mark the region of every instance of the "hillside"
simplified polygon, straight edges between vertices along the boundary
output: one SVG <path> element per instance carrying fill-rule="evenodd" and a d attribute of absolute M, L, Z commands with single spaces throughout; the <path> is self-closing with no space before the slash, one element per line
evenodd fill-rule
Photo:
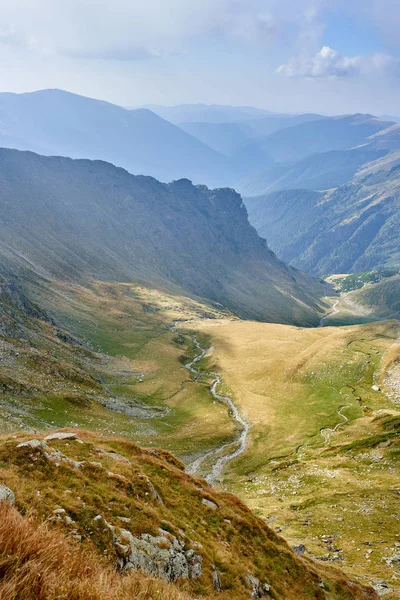
<path fill-rule="evenodd" d="M 354 326 L 308 328 L 304 329 L 273 324 L 213 319 L 190 324 L 208 337 L 210 350 L 204 369 L 218 372 L 224 383 L 223 390 L 231 396 L 240 413 L 249 425 L 246 449 L 225 468 L 221 480 L 305 556 L 342 567 L 347 574 L 373 586 L 384 597 L 399 599 L 398 561 L 399 555 L 398 505 L 400 489 L 395 475 L 399 471 L 400 445 L 400 329 L 398 320 Z"/>
<path fill-rule="evenodd" d="M 75 158 L 101 159 L 125 168 L 132 173 L 140 175 L 150 175 L 164 181 L 187 177 L 198 183 L 206 183 L 213 186 L 230 183 L 232 172 L 225 158 L 198 140 L 149 110 L 130 110 L 105 102 L 76 95 L 60 90 L 44 90 L 38 92 L 22 94 L 0 93 L 0 146 L 32 151 L 47 155 L 60 155 Z"/>
<path fill-rule="evenodd" d="M 204 186 L 194 186 L 187 179 L 164 184 L 147 177 L 136 177 L 107 163 L 44 157 L 30 153 L 2 149 L 0 153 L 0 192 L 2 200 L 0 219 L 2 234 L 0 245 L 3 274 L 15 274 L 21 267 L 42 276 L 81 283 L 91 278 L 106 281 L 130 281 L 180 292 L 221 305 L 243 317 L 303 324 L 314 324 L 322 307 L 318 299 L 322 294 L 322 284 L 281 263 L 248 223 L 246 210 L 239 195 L 230 189 L 209 190 Z"/>
<path fill-rule="evenodd" d="M 399 167 L 395 167 L 388 171 L 372 172 L 363 178 L 357 178 L 351 183 L 323 193 L 306 190 L 292 190 L 277 192 L 257 198 L 251 198 L 246 200 L 250 220 L 261 236 L 266 238 L 270 246 L 280 258 L 297 267 L 315 275 L 358 272 L 389 267 L 399 268 L 400 260 L 398 241 L 400 233 L 399 211 L 400 175 Z"/>
<path fill-rule="evenodd" d="M 146 107 L 163 118 L 175 124 L 179 124 L 197 122 L 218 124 L 225 123 L 242 122 L 248 120 L 274 116 L 274 114 L 266 110 L 248 106 L 240 106 L 197 104 L 181 104 L 176 106 L 148 105 Z"/>
<path fill-rule="evenodd" d="M 249 197 L 262 195 L 276 191 L 287 189 L 327 190 L 347 183 L 358 173 L 359 169 L 367 169 L 373 164 L 379 164 L 392 155 L 388 155 L 386 150 L 374 150 L 362 147 L 349 150 L 334 150 L 313 155 L 290 164 L 273 164 L 256 174 L 251 174 L 236 186 L 237 191 L 243 195 Z"/>
<path fill-rule="evenodd" d="M 191 597 L 215 597 L 212 564 L 216 567 L 227 598 L 249 598 L 252 590 L 247 573 L 271 586 L 272 596 L 283 600 L 305 598 L 366 598 L 353 583 L 349 589 L 344 576 L 333 573 L 326 562 L 310 563 L 310 556 L 324 559 L 324 532 L 329 522 L 319 521 L 320 502 L 308 532 L 294 524 L 295 533 L 285 530 L 292 545 L 307 544 L 308 558 L 296 558 L 277 534 L 287 522 L 287 516 L 305 518 L 302 511 L 291 513 L 296 487 L 286 484 L 286 462 L 292 458 L 282 458 L 276 471 L 274 460 L 295 450 L 302 439 L 317 441 L 320 427 L 334 427 L 342 400 L 337 388 L 358 381 L 367 361 L 361 349 L 369 341 L 377 352 L 361 386 L 367 407 L 387 406 L 370 393 L 372 368 L 378 372 L 379 360 L 399 334 L 393 323 L 359 329 L 302 328 L 240 321 L 187 298 L 127 283 L 87 282 L 83 285 L 36 277 L 28 282 L 23 277 L 0 286 L 0 424 L 4 435 L 0 443 L 0 483 L 14 490 L 17 508 L 24 514 L 28 505 L 40 521 L 54 514 L 54 521 L 75 543 L 80 541 L 89 560 L 86 573 L 99 573 L 99 567 L 123 599 L 125 592 L 107 567 L 91 561 L 92 552 L 99 552 L 114 565 L 116 551 L 106 525 L 99 527 L 91 520 L 101 514 L 110 525 L 129 530 L 136 538 L 146 532 L 156 538 L 158 526 L 179 539 L 202 544 L 204 579 L 180 583 Z M 246 451 L 227 463 L 217 480 L 231 491 L 235 489 L 264 518 L 272 517 L 270 505 L 265 513 L 265 467 L 272 487 L 270 501 L 280 508 L 279 522 L 270 521 L 275 534 L 229 494 L 214 491 L 203 479 L 193 479 L 181 470 L 179 461 L 154 448 L 160 447 L 180 457 L 191 474 L 203 475 L 236 445 L 241 431 L 225 402 L 216 401 L 210 390 L 217 372 L 223 380 L 220 393 L 229 394 L 250 426 Z M 350 563 L 337 562 L 357 579 L 369 584 L 377 573 L 352 553 Z M 391 509 L 384 518 L 378 517 L 390 537 L 373 558 L 383 577 L 392 571 L 378 563 L 397 530 L 391 526 Z M 0 524 L 0 536 L 13 535 L 12 557 L 19 557 L 19 527 L 26 532 L 28 523 L 11 521 L 12 533 L 5 528 L 9 517 Z M 149 595 L 174 593 L 168 588 L 160 589 L 154 581 L 136 579 L 125 584 Z M 39 560 L 48 560 L 42 546 L 54 548 L 47 537 L 42 544 L 35 520 L 28 530 L 29 539 L 35 539 L 32 561 L 36 561 L 36 547 L 42 548 Z M 42 440 L 57 427 L 65 428 L 81 440 Z M 375 474 L 366 458 L 359 471 L 351 464 L 348 474 L 362 472 L 366 487 Z M 323 489 L 322 478 L 307 475 L 307 496 Z M 353 479 L 346 477 L 346 493 L 359 502 Z M 363 425 L 362 432 L 379 430 L 373 414 Z M 208 350 L 193 372 L 187 368 L 199 355 L 199 345 Z M 349 536 L 356 533 L 339 526 L 347 557 Z M 386 488 L 375 497 L 390 506 L 393 499 Z M 295 360 L 306 370 L 300 379 L 292 372 Z M 376 539 L 369 532 L 365 540 L 362 527 L 356 535 L 360 543 Z M 317 574 L 318 587 L 307 583 L 310 569 Z M 202 501 L 204 497 L 220 507 L 215 511 Z M 33 446 L 18 448 L 19 443 L 35 439 Z M 80 589 L 72 577 L 66 589 Z M 166 458 L 169 465 L 154 466 L 154 462 Z M 133 470 L 121 457 L 134 463 Z M 394 449 L 387 446 L 388 460 Z M 306 470 L 310 462 L 298 466 Z M 24 585 L 19 577 L 13 583 Z M 323 468 L 330 468 L 329 457 Z M 64 545 L 63 556 L 70 556 Z"/>
<path fill-rule="evenodd" d="M 194 136 L 215 150 L 227 156 L 233 155 L 238 147 L 250 138 L 259 138 L 287 127 L 291 127 L 304 122 L 309 122 L 323 118 L 319 115 L 310 114 L 290 115 L 283 115 L 271 113 L 267 116 L 260 116 L 256 117 L 255 114 L 250 118 L 250 112 L 247 119 L 243 121 L 243 115 L 232 112 L 231 118 L 237 117 L 239 121 L 225 122 L 214 122 L 198 121 L 177 123 L 181 129 Z M 216 112 L 210 114 L 210 118 L 223 118 L 223 113 Z M 235 158 L 236 167 L 242 171 L 244 166 Z M 255 170 L 249 164 L 249 172 Z M 163 110 L 156 114 L 164 115 Z M 174 123 L 176 118 L 172 117 Z"/>
<path fill-rule="evenodd" d="M 387 128 L 391 123 L 382 121 L 370 115 L 357 114 L 333 117 L 327 117 L 303 123 L 274 132 L 266 136 L 245 142 L 240 146 L 234 156 L 237 160 L 246 158 L 248 162 L 253 158 L 254 162 L 254 173 L 268 166 L 271 161 L 279 163 L 295 162 L 314 154 L 336 150 L 346 150 L 363 143 L 369 136 Z"/>
<path fill-rule="evenodd" d="M 277 600 L 352 600 L 377 597 L 373 592 L 346 580 L 342 573 L 297 557 L 285 542 L 233 495 L 214 489 L 204 481 L 184 473 L 183 465 L 171 455 L 161 450 L 145 449 L 121 439 L 99 436 L 77 429 L 70 431 L 54 431 L 47 435 L 38 433 L 33 437 L 22 433 L 0 439 L 1 494 L 10 496 L 15 490 L 15 507 L 24 514 L 30 515 L 19 522 L 12 510 L 1 505 L 0 540 L 12 533 L 7 545 L 1 545 L 0 593 L 8 600 L 15 589 L 26 598 L 128 598 L 131 591 L 152 586 L 154 595 L 147 590 L 147 598 L 156 598 L 165 593 L 180 599 L 180 591 L 197 597 L 242 600 L 253 598 L 273 598 Z M 101 576 L 96 582 L 95 573 L 102 571 L 111 588 L 106 589 Z M 175 584 L 176 596 L 172 595 L 172 589 L 162 585 L 162 579 Z M 21 530 L 29 534 L 29 542 L 22 548 Z M 35 522 L 47 522 L 47 529 L 35 529 Z M 123 579 L 112 575 L 111 567 L 127 576 Z M 46 540 L 54 553 L 51 558 L 44 548 Z M 22 562 L 24 566 L 24 579 L 16 566 Z M 149 576 L 160 578 L 159 589 Z M 64 533 L 64 542 L 58 532 L 52 540 L 52 530 Z M 36 572 L 39 565 L 45 567 L 40 576 Z M 67 551 L 62 563 L 60 549 Z M 141 579 L 134 571 L 139 569 L 142 573 Z M 88 561 L 85 572 L 80 566 Z"/>

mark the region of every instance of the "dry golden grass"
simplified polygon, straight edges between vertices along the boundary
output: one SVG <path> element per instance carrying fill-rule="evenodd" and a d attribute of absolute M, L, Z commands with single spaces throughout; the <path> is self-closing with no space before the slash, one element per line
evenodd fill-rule
<path fill-rule="evenodd" d="M 246 452 L 230 464 L 224 473 L 226 486 L 241 497 L 259 515 L 265 518 L 293 544 L 305 544 L 310 555 L 336 562 L 350 574 L 367 583 L 383 577 L 400 593 L 396 578 L 396 567 L 388 565 L 385 559 L 396 554 L 400 538 L 398 530 L 398 485 L 396 477 L 399 466 L 400 437 L 394 428 L 400 417 L 399 405 L 394 402 L 399 383 L 390 386 L 390 376 L 399 382 L 399 325 L 395 321 L 336 328 L 301 329 L 293 327 L 247 322 L 224 321 L 200 321 L 195 327 L 211 336 L 214 349 L 211 368 L 218 369 L 226 387 L 250 425 Z M 336 428 L 327 441 L 319 431 Z M 390 397 L 373 387 L 377 386 L 392 393 Z M 327 541 L 326 535 L 334 535 L 334 544 Z"/>
<path fill-rule="evenodd" d="M 220 574 L 222 590 L 217 596 L 222 600 L 249 600 L 251 588 L 247 579 L 249 574 L 269 583 L 275 600 L 358 600 L 375 598 L 374 594 L 350 583 L 341 572 L 321 569 L 318 565 L 295 556 L 284 540 L 253 513 L 235 496 L 213 488 L 204 481 L 186 474 L 180 462 L 163 450 L 144 450 L 132 443 L 117 438 L 113 439 L 78 430 L 79 440 L 50 440 L 47 452 L 56 449 L 70 458 L 82 462 L 78 468 L 64 460 L 61 465 L 48 460 L 41 448 L 19 447 L 21 441 L 29 439 L 27 434 L 0 439 L 0 481 L 15 491 L 17 508 L 24 517 L 19 517 L 17 512 L 4 508 L 0 516 L 0 600 L 43 598 L 79 599 L 171 598 L 182 599 L 187 592 L 193 598 L 216 598 L 212 574 L 215 567 Z M 109 529 L 96 524 L 99 513 L 119 532 L 122 526 L 138 538 L 143 532 L 155 535 L 162 529 L 184 541 L 186 548 L 196 548 L 202 558 L 203 573 L 199 579 L 177 580 L 175 589 L 136 574 L 122 579 L 112 570 L 118 559 Z M 61 507 L 72 521 L 58 519 L 55 514 Z M 64 535 L 75 539 L 78 533 L 80 541 L 69 546 Z M 211 500 L 219 507 L 214 512 L 202 500 Z M 151 494 L 152 488 L 158 492 L 158 499 Z M 323 593 L 319 584 L 323 581 L 326 589 Z M 36 438 L 43 439 L 43 434 L 35 433 Z M 128 521 L 121 525 L 121 516 Z M 37 523 L 47 523 L 49 529 Z"/>
<path fill-rule="evenodd" d="M 49 529 L 46 525 L 37 523 L 33 518 L 23 517 L 14 509 L 5 503 L 0 503 L 0 600 L 7 600 L 133 600 L 188 600 L 188 596 L 180 591 L 176 587 L 148 577 L 138 572 L 122 577 L 91 553 L 71 544 L 61 532 Z"/>

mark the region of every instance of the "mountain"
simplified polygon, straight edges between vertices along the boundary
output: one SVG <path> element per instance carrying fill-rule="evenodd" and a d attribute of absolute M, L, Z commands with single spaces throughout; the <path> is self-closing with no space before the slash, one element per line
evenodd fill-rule
<path fill-rule="evenodd" d="M 275 116 L 275 114 L 263 109 L 247 106 L 208 105 L 206 104 L 184 104 L 173 106 L 151 105 L 146 105 L 146 107 L 163 118 L 175 124 L 199 122 L 219 124 L 224 123 L 238 122 L 260 118 L 266 116 Z"/>
<path fill-rule="evenodd" d="M 362 147 L 349 150 L 335 150 L 319 153 L 289 164 L 273 164 L 265 168 L 258 174 L 251 174 L 234 187 L 244 196 L 256 196 L 283 189 L 298 189 L 323 190 L 337 187 L 350 181 L 359 169 L 367 168 L 372 164 L 387 156 L 387 150 L 376 150 Z"/>
<path fill-rule="evenodd" d="M 382 149 L 390 151 L 400 150 L 400 123 L 393 123 L 388 127 L 368 137 L 366 141 L 366 147 L 372 149 Z"/>
<path fill-rule="evenodd" d="M 322 288 L 320 283 L 280 262 L 249 224 L 241 197 L 232 189 L 210 190 L 204 186 L 194 186 L 186 179 L 164 184 L 152 178 L 141 176 L 135 177 L 124 170 L 104 162 L 40 156 L 29 152 L 1 149 L 0 154 L 1 239 L 0 246 L 3 268 L 7 261 L 14 271 L 18 265 L 31 268 L 37 273 L 65 280 L 84 281 L 90 278 L 113 281 L 135 281 L 168 289 L 179 289 L 187 294 L 219 303 L 241 316 L 265 320 L 311 324 L 316 322 Z"/>
<path fill-rule="evenodd" d="M 389 171 L 373 172 L 361 179 L 357 178 L 350 183 L 324 193 L 307 190 L 291 190 L 275 192 L 269 195 L 246 200 L 250 221 L 254 225 L 261 236 L 266 238 L 271 247 L 282 259 L 295 266 L 315 275 L 368 271 L 375 269 L 400 266 L 400 251 L 398 242 L 400 238 L 400 167 L 396 166 Z"/>
<path fill-rule="evenodd" d="M 356 114 L 342 116 L 321 118 L 282 129 L 265 136 L 243 142 L 238 148 L 232 158 L 236 171 L 241 164 L 246 165 L 247 170 L 253 164 L 252 170 L 246 173 L 255 173 L 255 183 L 249 176 L 244 184 L 252 189 L 256 187 L 260 193 L 260 181 L 264 177 L 269 185 L 271 178 L 271 167 L 278 165 L 276 175 L 272 174 L 272 179 L 281 177 L 280 162 L 290 168 L 290 163 L 295 163 L 310 156 L 331 151 L 347 150 L 369 142 L 368 149 L 375 150 L 382 150 L 382 147 L 377 148 L 371 144 L 370 136 L 388 128 L 392 123 L 382 121 L 371 115 Z M 317 164 L 317 176 L 319 168 Z"/>
<path fill-rule="evenodd" d="M 37 92 L 22 94 L 0 93 L 0 146 L 32 151 L 47 155 L 61 155 L 79 158 L 101 159 L 118 165 L 133 173 L 150 175 L 166 181 L 188 176 L 197 183 L 206 183 L 213 186 L 230 183 L 232 176 L 232 171 L 225 157 L 214 151 L 200 141 L 147 109 L 127 110 L 109 103 L 80 96 L 59 90 L 45 90 Z"/>
<path fill-rule="evenodd" d="M 325 118 L 321 115 L 312 113 L 297 114 L 299 115 L 283 114 L 273 113 L 268 115 L 250 119 L 244 122 L 253 129 L 252 130 L 253 137 L 259 137 L 268 135 L 276 131 L 301 124 Z"/>
<path fill-rule="evenodd" d="M 179 124 L 180 128 L 209 146 L 216 151 L 227 156 L 233 154 L 236 148 L 245 140 L 252 136 L 252 127 L 248 124 L 243 122 L 223 123 L 191 122 Z"/>
<path fill-rule="evenodd" d="M 215 150 L 227 156 L 233 155 L 235 151 L 246 139 L 260 137 L 287 127 L 323 118 L 319 115 L 310 114 L 294 115 L 289 115 L 269 114 L 268 116 L 258 117 L 253 117 L 247 120 L 239 120 L 236 122 L 223 122 L 219 123 L 200 121 L 178 123 L 179 127 L 200 140 Z M 216 113 L 215 118 L 218 118 Z"/>

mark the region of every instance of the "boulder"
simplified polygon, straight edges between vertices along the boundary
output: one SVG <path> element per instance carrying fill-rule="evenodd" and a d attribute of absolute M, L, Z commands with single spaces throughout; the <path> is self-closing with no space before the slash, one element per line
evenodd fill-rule
<path fill-rule="evenodd" d="M 114 542 L 119 559 L 119 564 L 122 570 L 128 571 L 132 569 L 140 570 L 154 576 L 173 582 L 179 579 L 198 579 L 202 574 L 202 557 L 193 550 L 185 548 L 185 542 L 170 534 L 155 536 L 148 534 L 143 534 L 139 537 L 135 537 L 132 533 L 125 529 L 121 529 Z"/>
<path fill-rule="evenodd" d="M 11 489 L 4 485 L 0 485 L 0 502 L 6 502 L 12 506 L 14 505 L 15 501 L 15 495 L 13 491 Z"/>
<path fill-rule="evenodd" d="M 56 432 L 54 433 L 49 435 L 44 438 L 45 441 L 60 440 L 75 440 L 77 436 L 76 435 L 75 433 L 71 432 Z"/>
<path fill-rule="evenodd" d="M 292 549 L 297 556 L 302 556 L 304 553 L 306 549 L 304 545 L 302 544 L 301 544 L 297 546 L 292 546 Z"/>
<path fill-rule="evenodd" d="M 202 499 L 202 504 L 207 507 L 214 511 L 218 510 L 218 505 L 215 503 L 205 498 Z"/>

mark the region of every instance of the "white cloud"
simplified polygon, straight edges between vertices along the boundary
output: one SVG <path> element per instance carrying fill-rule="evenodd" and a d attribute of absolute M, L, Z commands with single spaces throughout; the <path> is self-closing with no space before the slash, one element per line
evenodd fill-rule
<path fill-rule="evenodd" d="M 290 77 L 313 78 L 331 78 L 355 76 L 362 74 L 374 73 L 383 74 L 396 74 L 400 68 L 400 61 L 392 56 L 380 53 L 350 57 L 346 56 L 325 45 L 315 56 L 302 56 L 290 58 L 289 62 L 278 67 L 277 73 Z"/>
<path fill-rule="evenodd" d="M 304 41 L 320 35 L 317 8 L 329 0 L 111 0 L 27 0 L 1 0 L 0 23 L 0 44 L 28 49 L 39 54 L 127 61 L 180 52 L 185 43 L 198 36 L 210 35 L 251 44 L 283 43 L 285 47 L 293 47 L 299 35 Z"/>

